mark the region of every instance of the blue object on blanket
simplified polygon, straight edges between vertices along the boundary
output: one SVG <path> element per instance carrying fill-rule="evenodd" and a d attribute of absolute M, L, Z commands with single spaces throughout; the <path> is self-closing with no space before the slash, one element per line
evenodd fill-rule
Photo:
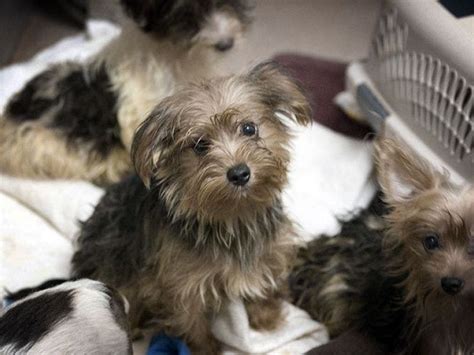
<path fill-rule="evenodd" d="M 163 333 L 159 333 L 161 334 L 156 335 L 151 339 L 147 354 L 148 355 L 192 355 L 189 349 L 187 346 L 181 339 L 167 336 Z"/>

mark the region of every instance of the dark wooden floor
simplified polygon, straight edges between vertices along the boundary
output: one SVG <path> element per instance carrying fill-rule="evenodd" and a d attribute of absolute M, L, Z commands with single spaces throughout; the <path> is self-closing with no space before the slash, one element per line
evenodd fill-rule
<path fill-rule="evenodd" d="M 47 0 L 0 0 L 0 67 L 13 63 L 27 60 L 40 50 L 52 44 L 63 37 L 79 33 L 82 29 L 81 25 L 69 16 L 57 5 L 55 1 Z"/>

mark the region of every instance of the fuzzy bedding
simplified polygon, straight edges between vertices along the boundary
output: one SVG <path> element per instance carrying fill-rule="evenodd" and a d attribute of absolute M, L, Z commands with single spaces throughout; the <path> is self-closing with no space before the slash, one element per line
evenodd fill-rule
<path fill-rule="evenodd" d="M 79 228 L 78 221 L 86 219 L 92 212 L 95 205 L 103 194 L 103 190 L 89 183 L 80 181 L 35 181 L 0 175 L 0 298 L 5 288 L 12 291 L 41 282 L 49 278 L 67 276 L 75 237 Z M 307 128 L 294 127 L 293 154 L 288 187 L 284 193 L 284 204 L 289 214 L 298 224 L 303 240 L 307 241 L 322 233 L 330 235 L 337 233 L 341 227 L 337 219 L 356 209 L 365 207 L 374 195 L 374 185 L 371 179 L 372 162 L 370 142 L 350 138 L 316 123 Z M 213 323 L 213 331 L 216 337 L 226 345 L 227 352 L 276 353 L 301 353 L 328 341 L 324 326 L 310 319 L 305 312 L 289 304 L 285 304 L 286 322 L 283 328 L 273 333 L 259 333 L 249 328 L 247 316 L 241 302 L 233 302 L 226 307 Z M 13 65 L 0 70 L 0 111 L 2 111 L 9 96 L 19 89 L 31 77 L 46 68 L 48 64 L 67 59 L 84 60 L 119 33 L 120 29 L 107 22 L 89 21 L 86 34 L 65 39 L 37 55 L 30 62 Z M 148 344 L 146 340 L 134 345 L 137 354 L 145 352 Z"/>

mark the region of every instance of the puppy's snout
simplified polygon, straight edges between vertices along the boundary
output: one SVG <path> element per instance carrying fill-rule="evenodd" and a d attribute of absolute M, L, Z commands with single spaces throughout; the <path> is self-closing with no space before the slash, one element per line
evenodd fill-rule
<path fill-rule="evenodd" d="M 450 295 L 454 295 L 460 292 L 464 285 L 464 281 L 461 279 L 454 277 L 443 277 L 441 280 L 441 285 L 444 291 Z"/>
<path fill-rule="evenodd" d="M 245 164 L 239 164 L 227 170 L 227 177 L 229 181 L 233 184 L 237 186 L 244 186 L 249 180 L 251 175 L 250 168 Z"/>
<path fill-rule="evenodd" d="M 216 50 L 223 52 L 230 50 L 234 45 L 234 39 L 232 38 L 226 38 L 216 43 L 214 46 Z"/>

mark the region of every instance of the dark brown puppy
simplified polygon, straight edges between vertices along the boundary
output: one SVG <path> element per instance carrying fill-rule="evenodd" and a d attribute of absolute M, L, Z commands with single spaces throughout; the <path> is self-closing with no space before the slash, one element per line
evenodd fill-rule
<path fill-rule="evenodd" d="M 282 208 L 281 193 L 287 181 L 287 168 L 290 157 L 288 147 L 290 135 L 286 120 L 295 120 L 306 125 L 310 119 L 309 105 L 297 84 L 272 64 L 266 63 L 256 67 L 246 75 L 224 78 L 192 85 L 163 100 L 138 130 L 132 149 L 132 158 L 140 178 L 134 177 L 112 186 L 97 207 L 93 216 L 84 224 L 79 241 L 79 249 L 73 258 L 74 276 L 94 278 L 114 286 L 125 294 L 131 305 L 130 315 L 133 328 L 141 327 L 151 320 L 156 329 L 163 329 L 170 334 L 184 337 L 195 352 L 216 353 L 219 347 L 210 332 L 209 321 L 224 303 L 233 299 L 244 299 L 252 326 L 272 330 L 281 322 L 280 305 L 277 294 L 294 252 L 293 228 Z"/>
<path fill-rule="evenodd" d="M 474 316 L 474 191 L 473 185 L 455 186 L 450 183 L 447 176 L 437 171 L 427 162 L 417 157 L 405 147 L 394 141 L 385 139 L 376 144 L 376 164 L 378 177 L 388 208 L 383 224 L 375 223 L 374 216 L 364 213 L 358 219 L 345 223 L 340 236 L 319 238 L 300 253 L 301 261 L 291 274 L 291 286 L 296 302 L 326 324 L 333 337 L 352 328 L 379 341 L 383 353 L 436 354 L 469 354 L 474 350 L 474 334 L 471 329 Z"/>

